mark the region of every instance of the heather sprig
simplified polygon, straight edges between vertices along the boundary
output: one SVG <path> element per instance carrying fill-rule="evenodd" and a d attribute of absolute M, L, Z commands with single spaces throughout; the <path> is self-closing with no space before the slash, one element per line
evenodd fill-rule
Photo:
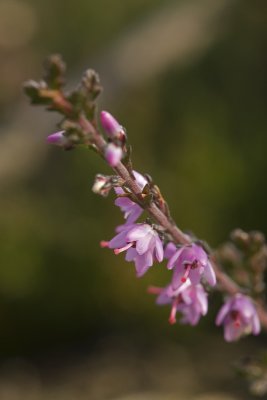
<path fill-rule="evenodd" d="M 64 91 L 65 73 L 65 65 L 59 55 L 51 57 L 45 65 L 45 76 L 40 82 L 29 81 L 25 85 L 25 91 L 33 104 L 44 105 L 50 110 L 59 112 L 63 118 L 59 125 L 59 131 L 48 136 L 47 141 L 65 149 L 74 149 L 79 146 L 85 146 L 100 155 L 114 171 L 110 177 L 98 173 L 92 188 L 93 192 L 106 197 L 113 191 L 115 195 L 115 205 L 121 209 L 126 223 L 115 228 L 116 234 L 110 241 L 102 241 L 100 246 L 113 249 L 115 254 L 124 253 L 126 261 L 134 263 L 137 276 L 141 278 L 155 263 L 162 264 L 165 269 L 172 270 L 172 276 L 165 288 L 150 287 L 149 291 L 158 295 L 156 302 L 160 304 L 171 304 L 171 314 L 169 320 L 172 325 L 176 320 L 176 313 L 182 314 L 181 322 L 196 325 L 201 317 L 207 313 L 208 307 L 207 290 L 218 290 L 227 299 L 217 317 L 216 324 L 224 326 L 225 338 L 228 341 L 236 340 L 248 333 L 258 334 L 261 326 L 267 329 L 267 313 L 265 309 L 263 294 L 264 284 L 264 274 L 267 264 L 267 248 L 264 236 L 258 232 L 246 233 L 238 229 L 232 233 L 229 240 L 215 251 L 209 250 L 203 242 L 192 236 L 181 231 L 171 216 L 168 205 L 159 188 L 148 174 L 144 176 L 133 169 L 131 157 L 132 150 L 124 127 L 108 111 L 97 112 L 97 98 L 102 89 L 98 75 L 92 70 L 87 70 L 77 88 L 70 92 Z M 164 258 L 168 260 L 167 264 L 163 262 Z"/>
<path fill-rule="evenodd" d="M 251 299 L 247 296 L 237 293 L 237 294 L 229 298 L 222 307 L 219 312 L 216 319 L 216 325 L 224 325 L 224 336 L 225 340 L 229 342 L 238 340 L 241 336 L 251 333 L 255 335 L 259 334 L 260 330 L 260 322 L 254 305 Z"/>

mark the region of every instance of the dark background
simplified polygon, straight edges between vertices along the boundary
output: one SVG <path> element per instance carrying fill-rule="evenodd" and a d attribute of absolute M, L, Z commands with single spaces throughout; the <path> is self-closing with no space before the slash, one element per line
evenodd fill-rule
<path fill-rule="evenodd" d="M 149 0 L 78 0 L 74 1 L 0 0 L 0 251 L 0 398 L 6 400 L 26 399 L 151 399 L 251 399 L 244 381 L 234 378 L 233 365 L 240 356 L 254 353 L 265 338 L 249 338 L 231 346 L 223 342 L 222 330 L 214 327 L 214 320 L 219 304 L 219 296 L 211 298 L 209 315 L 195 328 L 168 325 L 168 308 L 155 306 L 153 297 L 146 293 L 147 284 L 165 284 L 171 276 L 162 268 L 155 267 L 141 280 L 136 279 L 133 265 L 99 247 L 100 240 L 112 238 L 115 225 L 122 223 L 122 217 L 112 198 L 102 199 L 90 192 L 95 173 L 108 173 L 108 168 L 93 154 L 82 149 L 66 153 L 45 144 L 46 136 L 55 131 L 60 117 L 29 105 L 21 89 L 24 80 L 41 78 L 43 60 L 51 53 L 60 52 L 68 63 L 69 87 L 74 87 L 85 69 L 91 66 L 99 71 L 105 88 L 98 106 L 113 113 L 126 128 L 134 150 L 133 157 L 135 169 L 153 176 L 169 203 L 173 215 L 181 229 L 189 229 L 215 247 L 235 228 L 267 230 L 266 147 L 267 143 L 266 80 L 267 2 L 258 0 L 195 0 L 171 1 Z"/>

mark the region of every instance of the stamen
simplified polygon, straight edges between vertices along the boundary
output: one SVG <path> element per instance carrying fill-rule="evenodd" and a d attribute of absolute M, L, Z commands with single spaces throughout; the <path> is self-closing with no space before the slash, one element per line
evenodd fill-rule
<path fill-rule="evenodd" d="M 126 250 L 128 250 L 131 246 L 132 248 L 133 243 L 131 242 L 129 243 L 125 246 L 121 248 L 118 248 L 114 249 L 114 254 L 117 255 Z"/>
<path fill-rule="evenodd" d="M 182 281 L 183 283 L 186 282 L 187 279 L 191 269 L 191 264 L 187 264 L 186 268 L 185 266 L 185 270 L 184 274 L 181 279 L 181 283 Z"/>
<path fill-rule="evenodd" d="M 101 241 L 100 244 L 101 247 L 104 248 L 109 246 L 109 242 L 107 241 Z"/>
<path fill-rule="evenodd" d="M 147 289 L 147 292 L 150 294 L 157 294 L 157 295 L 161 293 L 162 292 L 162 288 L 153 286 L 149 286 Z"/>
<path fill-rule="evenodd" d="M 171 312 L 170 315 L 169 319 L 169 323 L 172 325 L 176 323 L 176 318 L 177 306 L 179 302 L 179 299 L 177 298 L 175 298 L 172 304 Z"/>
<path fill-rule="evenodd" d="M 176 323 L 176 307 L 172 306 L 172 307 L 169 319 L 169 323 L 172 325 Z"/>

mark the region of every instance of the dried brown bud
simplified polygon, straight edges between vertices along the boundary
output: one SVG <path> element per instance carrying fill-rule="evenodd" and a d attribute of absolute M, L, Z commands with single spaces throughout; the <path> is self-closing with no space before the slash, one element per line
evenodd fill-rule
<path fill-rule="evenodd" d="M 47 83 L 50 89 L 61 89 L 65 82 L 65 78 L 66 66 L 62 58 L 59 54 L 55 54 L 53 55 L 52 55 L 45 61 L 44 66 L 45 72 L 44 79 Z"/>
<path fill-rule="evenodd" d="M 235 229 L 231 234 L 230 236 L 233 242 L 239 247 L 247 247 L 249 243 L 250 237 L 249 239 L 249 234 L 244 231 L 240 229 Z"/>

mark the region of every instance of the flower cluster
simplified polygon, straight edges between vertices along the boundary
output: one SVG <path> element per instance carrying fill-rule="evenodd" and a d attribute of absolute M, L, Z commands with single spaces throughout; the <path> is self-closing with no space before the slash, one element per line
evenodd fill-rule
<path fill-rule="evenodd" d="M 158 294 L 156 302 L 160 305 L 171 304 L 171 311 L 169 321 L 173 325 L 176 321 L 176 313 L 179 312 L 182 314 L 182 319 L 179 321 L 184 324 L 196 325 L 199 321 L 200 317 L 206 315 L 208 309 L 208 305 L 207 294 L 201 284 L 193 285 L 188 280 L 176 289 L 175 290 L 170 283 L 167 287 L 163 288 L 154 287 L 152 286 L 148 288 L 148 292 L 154 294 Z"/>
<path fill-rule="evenodd" d="M 206 252 L 201 246 L 194 243 L 190 245 L 183 246 L 177 249 L 175 245 L 170 242 L 165 249 L 165 258 L 169 259 L 167 266 L 169 269 L 173 269 L 173 275 L 171 283 L 164 288 L 150 287 L 148 292 L 158 294 L 157 300 L 157 304 L 171 304 L 171 311 L 169 321 L 172 324 L 176 322 L 176 313 L 180 312 L 182 315 L 181 323 L 195 325 L 199 322 L 200 317 L 206 315 L 208 308 L 208 296 L 203 286 L 200 282 L 202 277 L 212 286 L 216 286 L 216 277 Z"/>
<path fill-rule="evenodd" d="M 115 235 L 110 241 L 101 241 L 100 245 L 113 250 L 115 254 L 125 253 L 125 261 L 134 263 L 137 277 L 141 277 L 156 263 L 161 263 L 165 258 L 167 262 L 166 269 L 172 271 L 172 277 L 169 284 L 164 288 L 153 286 L 148 287 L 148 292 L 157 295 L 156 302 L 159 306 L 169 304 L 171 308 L 169 319 L 170 324 L 175 324 L 177 312 L 180 316 L 180 323 L 195 326 L 199 321 L 201 317 L 206 315 L 208 311 L 208 297 L 207 288 L 216 286 L 216 275 L 210 257 L 202 245 L 191 240 L 190 236 L 184 235 L 183 245 L 177 245 L 164 227 L 150 222 L 137 222 L 148 203 L 142 203 L 142 199 L 147 195 L 146 188 L 151 188 L 150 200 L 161 192 L 153 190 L 150 180 L 131 168 L 129 172 L 138 190 L 138 194 L 134 193 L 121 176 L 109 176 L 97 174 L 92 190 L 96 193 L 106 197 L 113 188 L 116 197 L 115 204 L 122 212 L 125 220 L 124 224 L 118 226 L 115 230 Z M 236 293 L 227 299 L 217 315 L 216 325 L 223 325 L 225 341 L 234 341 L 247 334 L 257 335 L 260 330 L 260 324 L 258 314 L 251 298 L 240 293 Z M 100 115 L 100 121 L 107 139 L 102 147 L 102 154 L 110 166 L 116 168 L 123 158 L 127 154 L 125 130 L 112 115 L 103 110 Z M 63 130 L 49 136 L 47 142 L 60 146 L 66 149 L 72 148 L 73 144 Z M 165 204 L 161 197 L 154 201 L 160 206 Z M 168 218 L 165 207 L 163 211 Z"/>

